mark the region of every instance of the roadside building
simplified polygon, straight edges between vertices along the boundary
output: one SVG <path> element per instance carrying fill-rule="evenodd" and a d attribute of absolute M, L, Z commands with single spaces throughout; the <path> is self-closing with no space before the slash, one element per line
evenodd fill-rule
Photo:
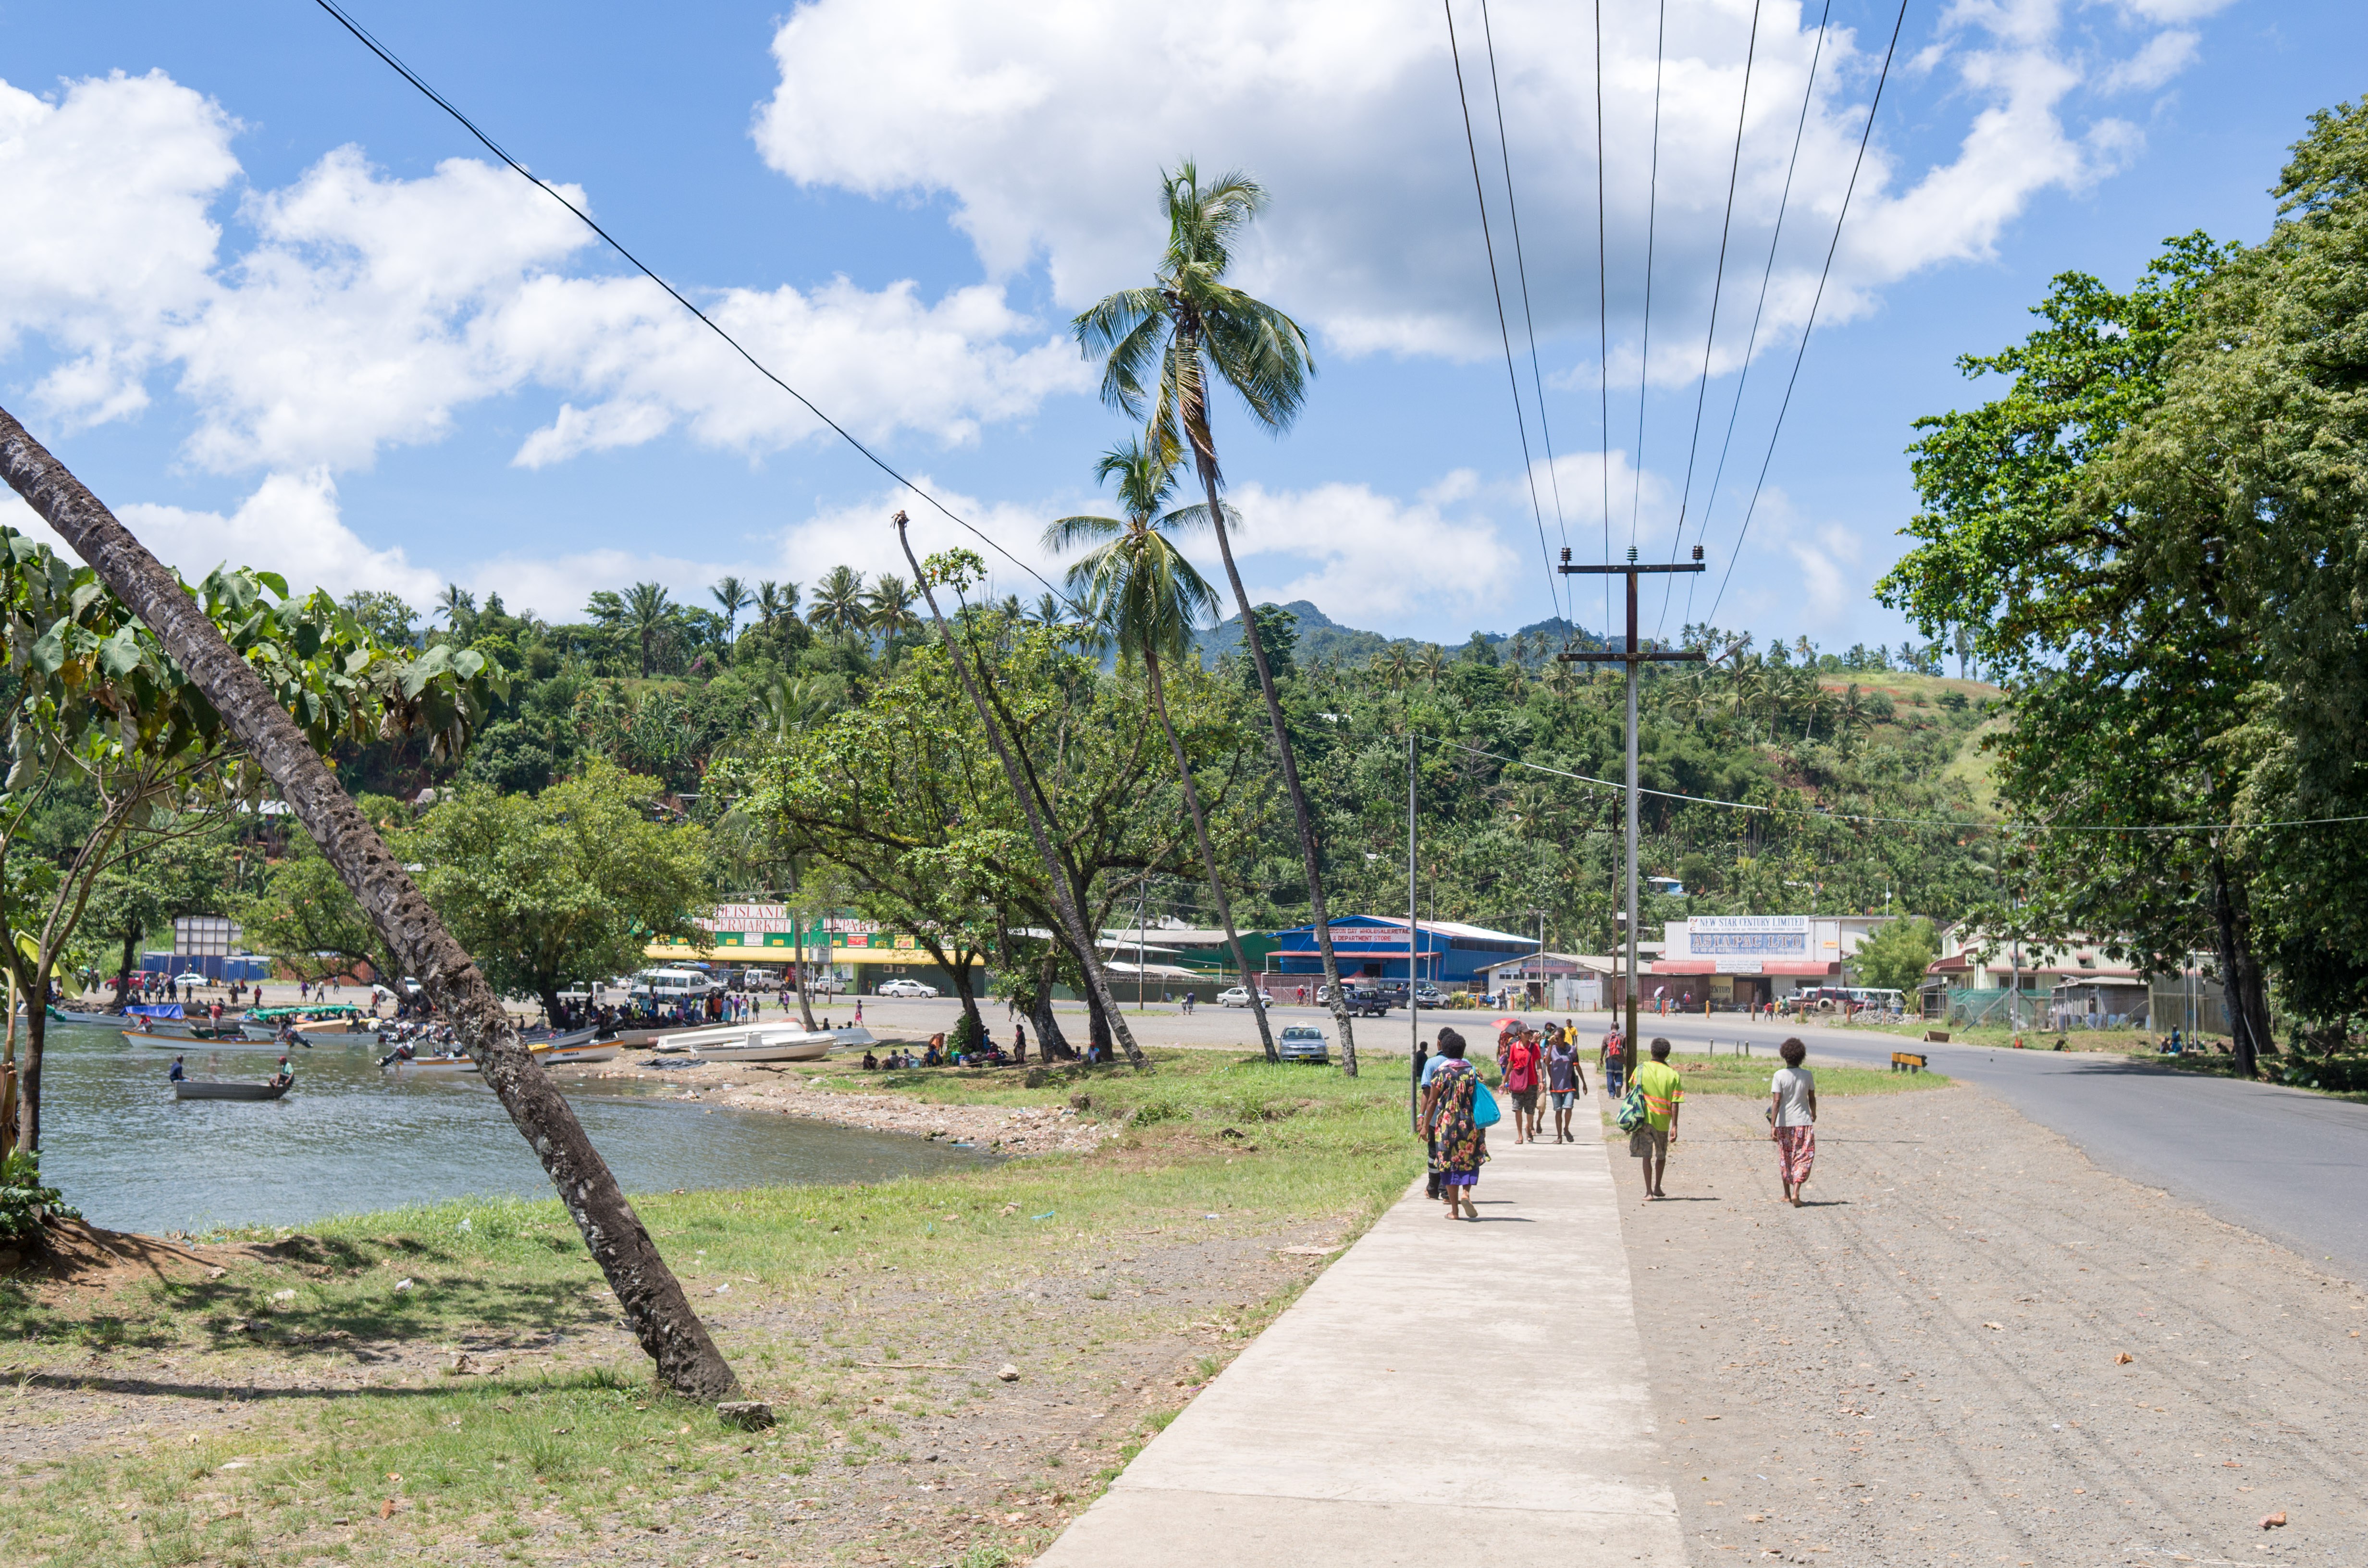
<path fill-rule="evenodd" d="M 1548 953 L 1534 952 L 1490 965 L 1484 971 L 1486 990 L 1511 998 L 1507 1005 L 1572 1013 L 1618 1010 L 1625 1006 L 1626 981 L 1625 956 Z M 1659 945 L 1640 945 L 1640 963 L 1649 963 Z"/>
<path fill-rule="evenodd" d="M 1220 927 L 1193 927 L 1169 918 L 1148 920 L 1141 929 L 1133 926 L 1104 928 L 1102 948 L 1113 963 L 1140 961 L 1153 966 L 1154 974 L 1162 964 L 1183 972 L 1170 979 L 1235 982 L 1234 963 L 1224 931 Z M 1253 968 L 1263 968 L 1279 945 L 1277 936 L 1266 931 L 1242 930 L 1238 933 L 1244 954 Z"/>
<path fill-rule="evenodd" d="M 2058 1017 L 2146 1015 L 2146 984 L 2138 970 L 2112 960 L 2103 950 L 2108 944 L 2084 934 L 2072 934 L 2059 943 L 2021 942 L 1997 936 L 1971 923 L 1957 923 L 1940 930 L 1941 956 L 1928 968 L 1920 994 L 1922 1016 L 1959 1027 L 1990 1024 L 2055 1028 Z"/>
<path fill-rule="evenodd" d="M 851 914 L 802 915 L 778 903 L 732 903 L 718 905 L 711 916 L 694 922 L 693 933 L 660 935 L 644 947 L 644 955 L 654 963 L 693 965 L 710 971 L 755 971 L 768 987 L 786 983 L 802 946 L 809 983 L 825 978 L 849 992 L 870 994 L 883 981 L 901 977 L 917 980 L 951 995 L 955 989 L 951 976 L 916 936 L 884 928 L 878 923 Z M 989 981 L 984 954 L 971 954 L 973 992 L 984 994 Z"/>
<path fill-rule="evenodd" d="M 1448 989 L 1485 989 L 1486 967 L 1505 959 L 1537 951 L 1536 938 L 1454 922 L 1421 921 L 1415 928 L 1415 980 Z M 1409 964 L 1407 922 L 1396 916 L 1354 915 L 1333 919 L 1328 930 L 1343 982 L 1406 982 Z M 1263 981 L 1271 988 L 1322 983 L 1322 964 L 1313 924 L 1275 933 L 1276 946 Z"/>
<path fill-rule="evenodd" d="M 1895 915 L 1692 915 L 1684 921 L 1666 923 L 1663 952 L 1640 982 L 1646 1001 L 1666 1001 L 1678 1011 L 1741 1010 L 1781 1001 L 1802 991 L 1845 984 L 1845 965 L 1864 941 Z"/>

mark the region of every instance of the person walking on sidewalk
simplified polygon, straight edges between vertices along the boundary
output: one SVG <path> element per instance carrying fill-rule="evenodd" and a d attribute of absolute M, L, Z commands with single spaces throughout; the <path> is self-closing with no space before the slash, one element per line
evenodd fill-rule
<path fill-rule="evenodd" d="M 1547 1090 L 1551 1096 L 1558 1143 L 1573 1142 L 1572 1119 L 1576 1097 L 1588 1092 L 1582 1062 L 1570 1033 L 1566 1029 L 1556 1036 L 1546 1052 L 1544 1066 Z"/>
<path fill-rule="evenodd" d="M 1657 1199 L 1666 1196 L 1663 1186 L 1669 1146 L 1676 1137 L 1679 1110 L 1685 1097 L 1679 1074 L 1666 1062 L 1672 1046 L 1667 1037 L 1656 1037 L 1651 1043 L 1652 1060 L 1636 1069 L 1634 1083 L 1645 1100 L 1645 1120 L 1631 1135 L 1631 1154 L 1643 1162 L 1647 1199 Z"/>
<path fill-rule="evenodd" d="M 1599 1052 L 1599 1065 L 1606 1083 L 1607 1094 L 1616 1100 L 1623 1092 L 1625 1081 L 1623 1067 L 1624 1040 L 1616 1023 L 1603 1037 Z"/>
<path fill-rule="evenodd" d="M 1440 1194 L 1450 1218 L 1478 1219 L 1473 1196 L 1481 1165 L 1488 1159 L 1484 1131 L 1474 1119 L 1474 1101 L 1480 1081 L 1477 1070 L 1465 1060 L 1465 1042 L 1451 1029 L 1441 1029 L 1439 1044 L 1440 1060 L 1422 1097 L 1422 1130 L 1435 1150 L 1440 1172 Z"/>
<path fill-rule="evenodd" d="M 1816 1088 L 1813 1074 L 1804 1067 L 1805 1046 L 1798 1038 L 1787 1038 L 1779 1048 L 1784 1065 L 1771 1078 L 1770 1138 L 1775 1142 L 1784 1200 L 1798 1208 L 1802 1204 L 1801 1190 L 1809 1178 L 1815 1157 Z"/>
<path fill-rule="evenodd" d="M 1516 1030 L 1499 1051 L 1500 1080 L 1513 1102 L 1517 1145 L 1531 1142 L 1539 1135 L 1540 1054 L 1534 1037 L 1527 1030 Z"/>

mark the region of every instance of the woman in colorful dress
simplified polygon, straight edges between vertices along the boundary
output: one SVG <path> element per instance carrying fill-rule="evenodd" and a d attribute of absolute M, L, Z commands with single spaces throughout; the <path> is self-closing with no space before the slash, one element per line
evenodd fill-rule
<path fill-rule="evenodd" d="M 1784 1200 L 1798 1208 L 1802 1204 L 1801 1190 L 1810 1176 L 1816 1152 L 1815 1129 L 1816 1100 L 1814 1075 L 1802 1065 L 1805 1058 L 1805 1045 L 1798 1038 L 1787 1038 L 1779 1048 L 1784 1065 L 1771 1078 L 1770 1136 L 1776 1146 Z"/>
<path fill-rule="evenodd" d="M 1473 1118 L 1479 1074 L 1465 1058 L 1465 1043 L 1451 1030 L 1441 1030 L 1439 1045 L 1440 1060 L 1431 1071 L 1422 1099 L 1421 1127 L 1435 1149 L 1440 1177 L 1440 1194 L 1450 1218 L 1479 1219 L 1473 1198 L 1481 1165 L 1487 1160 L 1485 1131 Z"/>

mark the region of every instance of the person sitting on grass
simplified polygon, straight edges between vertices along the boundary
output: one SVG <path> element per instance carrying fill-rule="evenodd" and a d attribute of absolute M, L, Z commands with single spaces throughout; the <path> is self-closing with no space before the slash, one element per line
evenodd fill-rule
<path fill-rule="evenodd" d="M 863 1056 L 861 1064 L 864 1071 L 876 1071 L 879 1067 L 879 1062 L 872 1051 L 867 1049 Z"/>
<path fill-rule="evenodd" d="M 926 1053 L 923 1059 L 923 1065 L 932 1067 L 943 1065 L 946 1060 L 943 1051 L 944 1038 L 942 1033 L 931 1035 L 928 1042 Z"/>

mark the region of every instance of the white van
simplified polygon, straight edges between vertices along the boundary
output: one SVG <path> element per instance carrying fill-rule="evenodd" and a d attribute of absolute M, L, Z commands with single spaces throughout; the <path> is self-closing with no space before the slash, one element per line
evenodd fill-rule
<path fill-rule="evenodd" d="M 646 999 L 657 1005 L 700 999 L 720 988 L 706 971 L 692 969 L 655 968 L 637 972 L 633 977 L 630 994 L 636 1001 Z"/>

